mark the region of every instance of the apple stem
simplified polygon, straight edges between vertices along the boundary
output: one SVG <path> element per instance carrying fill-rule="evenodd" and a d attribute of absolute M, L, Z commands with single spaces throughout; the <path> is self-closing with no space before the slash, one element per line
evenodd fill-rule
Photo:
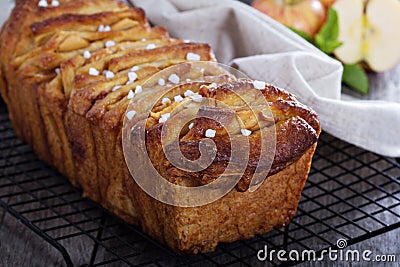
<path fill-rule="evenodd" d="M 299 2 L 303 0 L 284 0 L 285 5 L 295 5 L 299 3 Z"/>

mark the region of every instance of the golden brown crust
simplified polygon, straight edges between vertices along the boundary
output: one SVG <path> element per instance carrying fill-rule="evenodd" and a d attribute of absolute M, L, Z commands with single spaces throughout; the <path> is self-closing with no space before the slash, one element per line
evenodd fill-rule
<path fill-rule="evenodd" d="M 261 138 L 268 138 L 276 134 L 276 142 L 275 155 L 268 176 L 275 174 L 297 161 L 317 140 L 320 132 L 320 126 L 315 112 L 300 103 L 290 94 L 271 85 L 267 85 L 261 92 L 269 104 L 274 119 L 261 127 L 262 123 L 246 104 L 250 102 L 261 102 L 257 95 L 251 96 L 246 96 L 247 103 L 239 96 L 241 92 L 250 92 L 253 87 L 252 81 L 246 80 L 240 80 L 236 82 L 224 83 L 216 87 L 211 88 L 206 86 L 188 86 L 194 92 L 199 92 L 210 99 L 216 99 L 236 110 L 235 114 L 222 108 L 214 108 L 200 109 L 198 116 L 193 122 L 193 126 L 182 138 L 179 144 L 183 156 L 192 161 L 197 160 L 200 156 L 199 144 L 204 139 L 206 130 L 211 129 L 216 130 L 216 135 L 213 139 L 217 147 L 216 156 L 210 166 L 202 171 L 194 173 L 182 170 L 171 164 L 165 154 L 169 151 L 168 146 L 163 148 L 161 141 L 162 123 L 157 124 L 148 130 L 147 141 L 147 147 L 151 160 L 159 172 L 163 174 L 170 182 L 190 184 L 194 186 L 207 184 L 219 178 L 231 161 L 232 137 L 228 135 L 225 128 L 218 122 L 212 119 L 204 117 L 209 113 L 216 113 L 220 121 L 233 121 L 230 127 L 231 132 L 235 132 L 239 136 L 234 145 L 245 147 L 247 138 L 241 137 L 241 128 L 236 129 L 236 114 L 244 124 L 243 128 L 249 129 L 253 131 L 249 138 L 249 159 L 243 175 L 235 188 L 242 192 L 246 191 L 257 168 L 261 169 L 270 167 L 260 162 L 261 148 Z M 190 182 L 183 182 L 184 179 L 191 180 Z M 252 124 L 253 119 L 257 125 Z M 232 118 L 227 119 L 230 115 Z"/>
<path fill-rule="evenodd" d="M 131 9 L 126 8 L 125 10 L 114 12 L 101 12 L 89 15 L 79 14 L 62 14 L 56 17 L 52 17 L 48 19 L 32 23 L 30 27 L 34 35 L 38 36 L 47 33 L 53 33 L 56 31 L 72 30 L 96 32 L 100 25 L 109 25 L 113 31 L 120 30 L 122 29 L 118 25 L 119 22 L 128 19 L 132 20 L 133 22 L 129 24 L 124 24 L 127 26 L 144 25 L 148 25 L 144 12 L 141 8 Z"/>
<path fill-rule="evenodd" d="M 208 252 L 214 250 L 218 242 L 228 242 L 253 236 L 289 222 L 296 209 L 320 131 L 318 118 L 312 110 L 299 103 L 292 94 L 268 84 L 261 92 L 263 98 L 255 98 L 252 92 L 253 82 L 249 80 L 236 80 L 219 67 L 206 68 L 200 72 L 194 71 L 188 62 L 187 53 L 196 53 L 203 61 L 216 61 L 209 44 L 188 43 L 184 41 L 170 38 L 164 27 L 150 27 L 142 9 L 130 9 L 116 0 L 62 0 L 59 7 L 42 8 L 35 0 L 19 0 L 0 34 L 0 84 L 2 95 L 8 106 L 13 125 L 18 135 L 32 146 L 41 158 L 58 169 L 69 178 L 72 184 L 83 188 L 84 196 L 93 199 L 129 223 L 140 224 L 144 231 L 156 239 L 167 244 L 175 250 L 188 253 Z M 181 208 L 164 204 L 147 195 L 133 180 L 126 165 L 122 149 L 122 123 L 129 103 L 128 94 L 154 74 L 179 63 L 181 74 L 190 73 L 191 82 L 169 86 L 168 98 L 184 93 L 188 89 L 232 107 L 234 111 L 244 122 L 243 126 L 253 132 L 249 137 L 250 159 L 243 175 L 234 190 L 219 200 L 205 206 L 193 208 Z M 163 153 L 160 143 L 161 125 L 158 121 L 161 115 L 172 111 L 178 104 L 165 105 L 160 103 L 152 110 L 148 124 L 147 145 L 150 156 L 159 172 L 170 181 L 180 185 L 195 186 L 206 184 L 216 179 L 224 171 L 229 160 L 231 146 L 225 130 L 215 121 L 196 117 L 192 130 L 185 126 L 180 141 L 181 152 L 189 159 L 199 158 L 198 147 L 206 129 L 216 129 L 217 156 L 213 164 L 202 172 L 188 174 L 172 166 Z M 259 164 L 261 131 L 270 136 L 273 124 L 276 129 L 276 154 L 267 178 L 254 193 L 247 190 L 256 167 L 267 167 Z M 208 111 L 226 119 L 233 114 L 215 107 L 201 110 L 205 115 Z M 234 94 L 239 93 L 255 105 L 253 113 Z M 138 101 L 146 102 L 146 92 L 135 94 Z M 240 136 L 240 128 L 233 121 L 230 129 Z M 135 81 L 130 81 L 128 74 L 135 65 Z M 273 116 L 264 114 L 266 100 Z M 111 79 L 104 76 L 103 71 L 113 72 Z M 214 81 L 219 85 L 214 89 L 211 85 Z"/>
<path fill-rule="evenodd" d="M 30 30 L 30 25 L 35 22 L 52 17 L 67 13 L 89 14 L 98 12 L 100 10 L 117 10 L 120 8 L 127 8 L 119 2 L 108 0 L 104 1 L 100 0 L 91 0 L 87 1 L 79 0 L 75 1 L 69 0 L 63 2 L 62 6 L 55 8 L 39 8 L 37 1 L 19 1 L 16 5 L 11 14 L 10 18 L 4 25 L 0 34 L 0 63 L 1 85 L 2 95 L 9 107 L 9 113 L 14 127 L 18 136 L 31 144 L 35 149 L 41 151 L 40 157 L 44 159 L 49 163 L 52 161 L 46 148 L 45 140 L 46 136 L 44 129 L 39 106 L 37 102 L 38 90 L 42 82 L 48 81 L 54 77 L 54 71 L 46 72 L 40 72 L 31 79 L 22 81 L 20 74 L 26 75 L 26 72 L 18 73 L 13 64 L 9 64 L 17 57 L 25 54 L 36 48 L 33 34 Z M 11 91 L 10 88 L 16 88 Z"/>
<path fill-rule="evenodd" d="M 168 61 L 177 63 L 185 61 L 186 53 L 195 51 L 201 55 L 203 60 L 209 60 L 213 59 L 211 52 L 210 46 L 205 44 L 181 43 L 169 45 L 171 43 L 176 43 L 176 41 L 171 40 L 167 42 L 163 42 L 164 46 L 150 50 L 142 50 L 136 51 L 131 49 L 129 54 L 111 58 L 108 62 L 104 62 L 104 65 L 109 65 L 107 69 L 119 74 L 113 79 L 109 81 L 102 77 L 93 82 L 87 81 L 80 81 L 81 84 L 85 83 L 89 85 L 82 87 L 81 85 L 72 96 L 69 105 L 77 114 L 85 115 L 95 102 L 108 97 L 116 96 L 116 100 L 106 102 L 114 104 L 128 94 L 129 90 L 133 89 L 148 77 L 168 66 Z M 142 68 L 135 72 L 138 76 L 137 81 L 129 86 L 125 86 L 128 80 L 129 67 L 137 66 Z M 120 85 L 125 87 L 116 92 L 112 92 L 113 86 Z M 92 110 L 90 117 L 96 116 L 95 112 L 102 112 L 98 110 Z M 94 79 L 89 76 L 81 77 L 78 79 Z M 152 61 L 151 65 L 147 67 L 143 65 Z M 119 70 L 113 69 L 113 66 L 118 66 Z M 99 68 L 99 71 L 104 70 Z M 124 68 L 124 62 L 126 62 Z"/>
<path fill-rule="evenodd" d="M 192 208 L 184 208 L 169 206 L 154 199 L 141 190 L 135 183 L 127 170 L 124 179 L 125 186 L 129 192 L 129 197 L 138 205 L 141 216 L 141 225 L 144 231 L 159 241 L 167 244 L 174 250 L 181 253 L 194 254 L 214 251 L 219 242 L 231 242 L 242 239 L 247 239 L 253 237 L 257 234 L 262 234 L 275 228 L 279 228 L 288 224 L 296 212 L 302 189 L 306 181 L 311 164 L 311 160 L 317 144 L 313 144 L 299 160 L 279 173 L 268 177 L 255 192 L 240 192 L 233 190 L 219 200 L 204 206 Z"/>

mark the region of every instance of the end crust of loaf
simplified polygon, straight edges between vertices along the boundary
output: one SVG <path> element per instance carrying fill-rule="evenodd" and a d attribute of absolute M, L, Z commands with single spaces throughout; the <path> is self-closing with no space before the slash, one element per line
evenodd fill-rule
<path fill-rule="evenodd" d="M 221 199 L 205 206 L 190 208 L 173 207 L 157 201 L 145 193 L 134 182 L 127 169 L 124 178 L 125 186 L 128 190 L 129 196 L 133 201 L 138 203 L 142 229 L 161 243 L 165 243 L 175 251 L 179 253 L 194 254 L 214 251 L 219 242 L 230 242 L 253 237 L 257 234 L 263 234 L 275 228 L 280 228 L 288 224 L 296 212 L 302 190 L 307 179 L 316 145 L 315 143 L 298 161 L 278 173 L 267 178 L 255 192 L 240 192 L 233 190 Z"/>

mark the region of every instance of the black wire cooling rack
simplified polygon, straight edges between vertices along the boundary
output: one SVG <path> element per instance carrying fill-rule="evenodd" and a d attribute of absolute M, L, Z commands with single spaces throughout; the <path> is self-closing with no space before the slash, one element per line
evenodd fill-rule
<path fill-rule="evenodd" d="M 400 227 L 400 164 L 393 159 L 382 157 L 355 147 L 326 134 L 321 136 L 308 181 L 304 189 L 297 213 L 291 223 L 282 229 L 277 229 L 264 235 L 259 235 L 252 239 L 226 244 L 220 244 L 215 252 L 193 256 L 177 255 L 164 246 L 154 241 L 135 227 L 129 225 L 115 217 L 95 203 L 81 197 L 81 192 L 70 185 L 66 178 L 39 161 L 29 146 L 17 139 L 12 129 L 4 105 L 0 104 L 0 205 L 13 216 L 61 253 L 67 266 L 77 265 L 77 261 L 70 252 L 82 237 L 88 239 L 91 255 L 84 259 L 84 266 L 204 266 L 226 265 L 245 266 L 270 265 L 293 265 L 298 262 L 281 262 L 276 260 L 260 262 L 256 254 L 266 246 L 269 250 L 278 249 L 303 251 L 311 249 L 317 251 L 317 258 L 323 249 L 337 248 L 337 239 L 345 239 L 351 245 Z"/>

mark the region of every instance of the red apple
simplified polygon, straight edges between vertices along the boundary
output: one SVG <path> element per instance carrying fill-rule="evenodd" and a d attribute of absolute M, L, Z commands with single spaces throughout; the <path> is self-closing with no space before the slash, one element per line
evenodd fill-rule
<path fill-rule="evenodd" d="M 312 36 L 317 33 L 326 18 L 326 10 L 319 0 L 257 0 L 253 2 L 252 6 L 262 12 L 281 23 L 287 26 L 289 26 L 302 31 Z"/>

